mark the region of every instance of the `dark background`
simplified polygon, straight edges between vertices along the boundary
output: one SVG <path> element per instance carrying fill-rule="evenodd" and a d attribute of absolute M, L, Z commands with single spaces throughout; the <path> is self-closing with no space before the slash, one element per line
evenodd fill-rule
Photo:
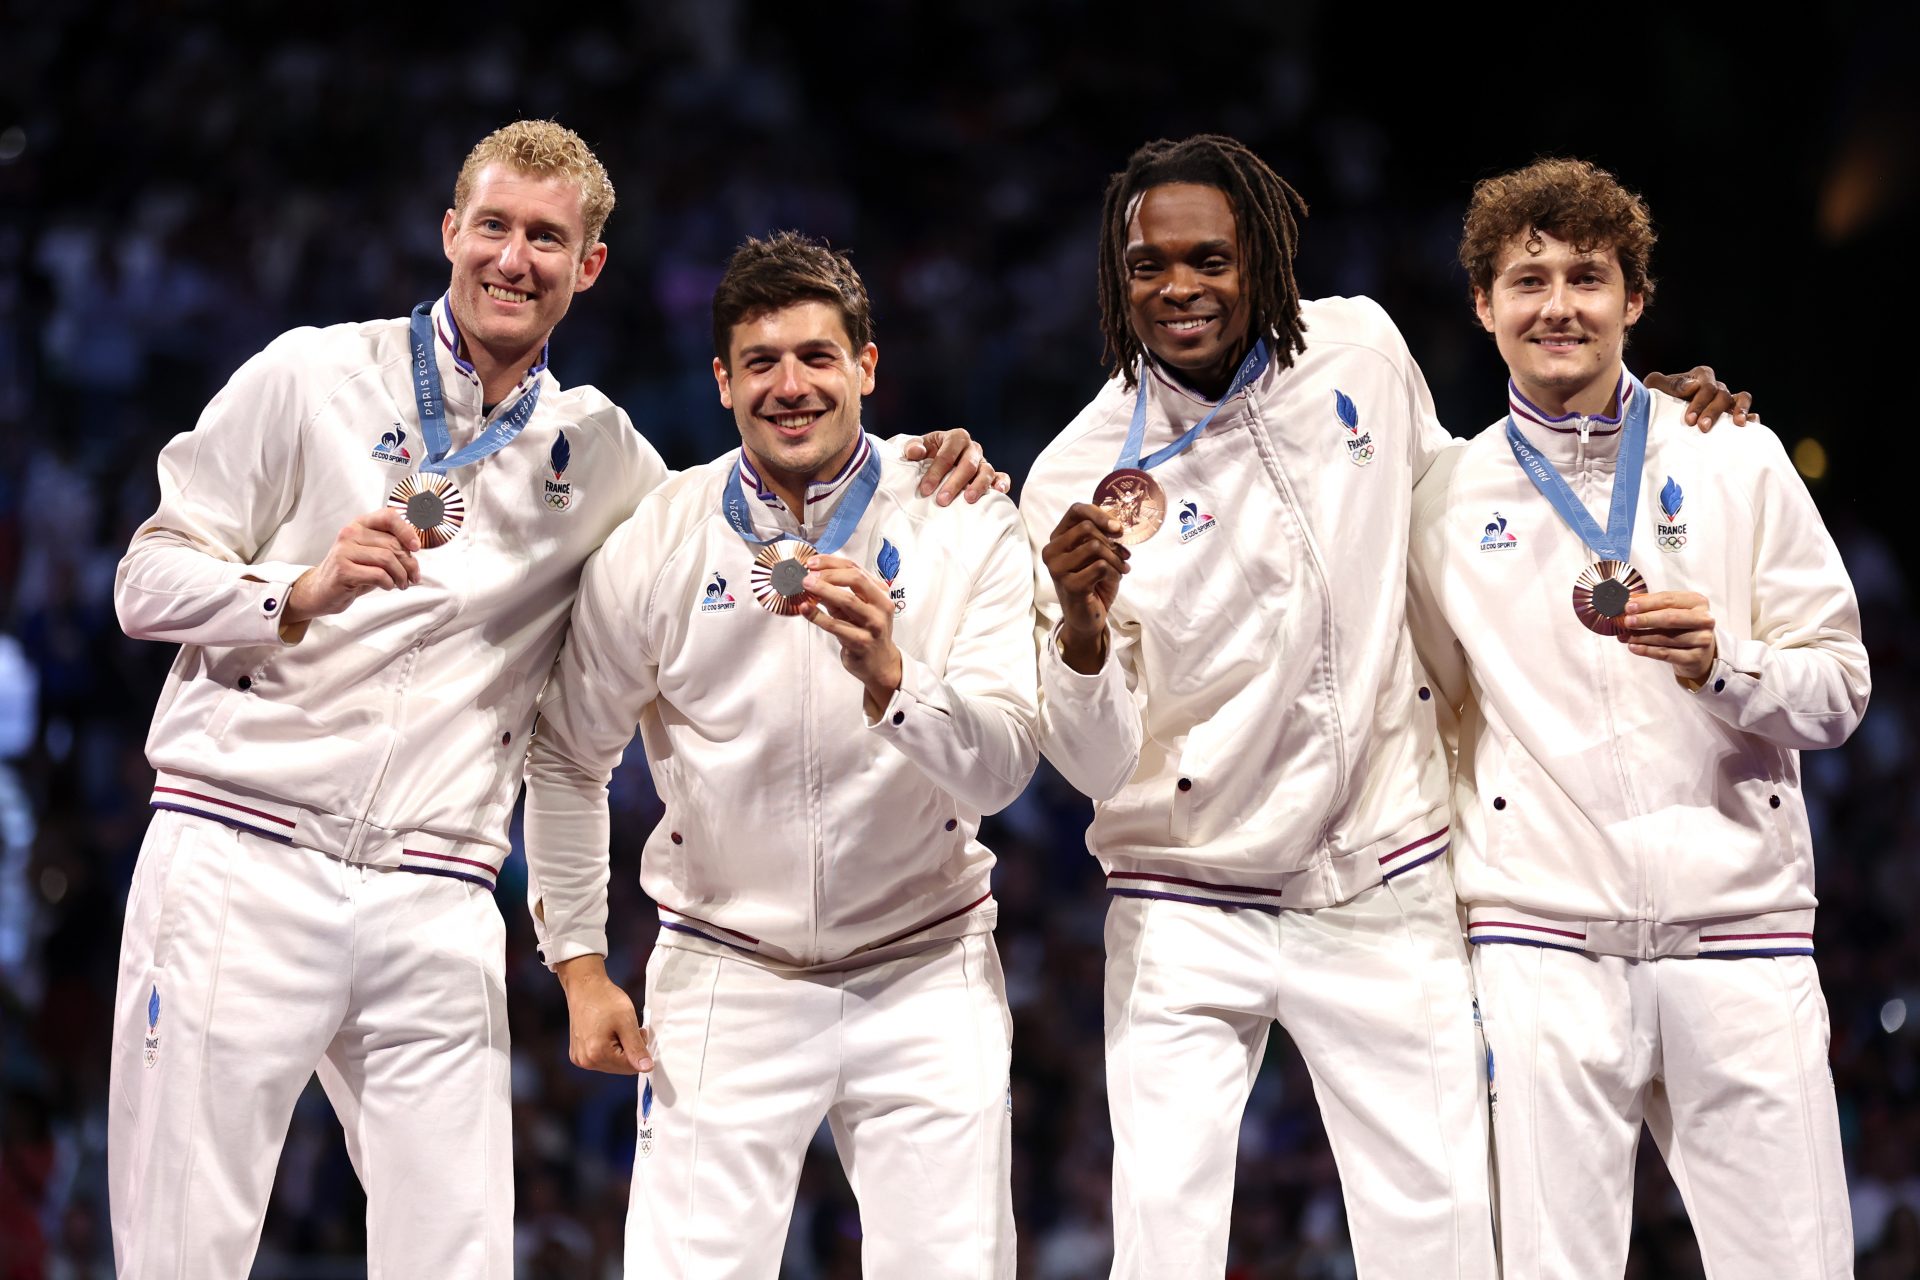
<path fill-rule="evenodd" d="M 714 457 L 735 439 L 708 372 L 706 301 L 728 249 L 743 235 L 791 225 L 851 248 L 873 295 L 883 360 L 866 423 L 882 435 L 964 424 L 1016 475 L 1100 384 L 1093 260 L 1101 184 L 1143 139 L 1217 129 L 1253 144 L 1310 202 L 1298 273 L 1306 295 L 1367 293 L 1395 315 L 1455 432 L 1473 432 L 1502 410 L 1502 367 L 1469 315 L 1453 249 L 1471 182 L 1549 152 L 1596 159 L 1646 195 L 1657 219 L 1659 292 L 1628 353 L 1637 371 L 1712 362 L 1790 443 L 1819 441 L 1827 469 L 1809 481 L 1855 577 L 1875 666 L 1874 708 L 1851 744 L 1804 760 L 1823 902 L 1818 935 L 1864 1277 L 1920 1275 L 1920 951 L 1908 924 L 1920 912 L 1919 663 L 1915 650 L 1909 381 L 1920 133 L 1912 19 L 1888 7 L 1584 9 L 1569 20 L 1521 8 L 1402 17 L 1359 3 L 835 5 L 807 10 L 736 0 L 641 5 L 308 10 L 260 3 L 0 3 L 0 960 L 0 1280 L 110 1274 L 103 1185 L 107 1050 L 119 920 L 151 786 L 140 743 L 171 650 L 122 638 L 109 599 L 114 562 L 156 499 L 152 459 L 241 361 L 286 327 L 397 315 L 446 286 L 437 230 L 460 159 L 481 134 L 521 114 L 559 117 L 594 144 L 619 188 L 608 271 L 558 331 L 554 372 L 607 390 L 675 466 Z M 1109 1239 L 1099 1014 L 1101 878 L 1083 848 L 1084 805 L 1044 769 L 1025 798 L 989 826 L 1015 1019 L 1015 1188 L 1024 1277 L 1104 1276 Z M 501 883 L 510 946 L 521 1276 L 615 1276 L 633 1138 L 632 1084 L 566 1065 L 564 1004 L 533 953 L 517 859 Z M 1232 1275 L 1333 1278 L 1352 1274 L 1336 1182 L 1305 1072 L 1278 1033 L 1241 1135 Z M 362 1202 L 326 1102 L 312 1089 L 293 1120 L 256 1275 L 364 1276 Z M 857 1274 L 857 1218 L 824 1138 L 798 1197 L 787 1273 L 808 1280 Z M 654 923 L 632 880 L 657 804 L 638 766 L 618 777 L 613 969 L 636 991 Z M 1700 1274 L 1683 1211 L 1645 1143 L 1632 1276 Z"/>

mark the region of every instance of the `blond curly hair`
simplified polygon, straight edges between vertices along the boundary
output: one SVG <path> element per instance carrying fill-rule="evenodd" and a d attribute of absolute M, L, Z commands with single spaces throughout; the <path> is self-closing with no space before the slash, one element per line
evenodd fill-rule
<path fill-rule="evenodd" d="M 596 244 L 615 203 L 615 192 L 604 166 L 578 134 L 551 120 L 517 120 L 484 137 L 467 156 L 456 179 L 453 206 L 457 218 L 463 216 L 480 171 L 495 163 L 538 178 L 554 177 L 579 182 L 582 191 L 585 240 L 580 252 L 584 253 Z"/>

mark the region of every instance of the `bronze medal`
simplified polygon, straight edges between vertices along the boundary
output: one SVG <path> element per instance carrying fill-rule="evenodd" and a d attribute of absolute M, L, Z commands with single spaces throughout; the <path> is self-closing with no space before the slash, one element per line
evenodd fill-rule
<path fill-rule="evenodd" d="M 810 597 L 803 585 L 808 572 L 805 562 L 817 553 L 809 543 L 795 539 L 785 539 L 759 548 L 750 576 L 750 585 L 755 598 L 768 612 L 784 616 L 796 615 Z"/>
<path fill-rule="evenodd" d="M 1161 528 L 1167 509 L 1164 493 L 1158 483 L 1147 471 L 1136 468 L 1123 468 L 1110 473 L 1096 487 L 1092 501 L 1123 526 L 1117 539 L 1124 545 L 1134 545 L 1150 539 Z"/>
<path fill-rule="evenodd" d="M 1624 560 L 1602 560 L 1588 566 L 1577 579 L 1572 594 L 1574 613 L 1583 626 L 1600 635 L 1615 636 L 1623 630 L 1622 620 L 1630 597 L 1647 593 L 1648 585 L 1640 572 Z"/>
<path fill-rule="evenodd" d="M 438 547 L 451 541 L 461 529 L 465 516 L 464 496 L 444 474 L 424 472 L 402 478 L 389 493 L 387 506 L 400 512 L 419 533 L 423 550 Z"/>

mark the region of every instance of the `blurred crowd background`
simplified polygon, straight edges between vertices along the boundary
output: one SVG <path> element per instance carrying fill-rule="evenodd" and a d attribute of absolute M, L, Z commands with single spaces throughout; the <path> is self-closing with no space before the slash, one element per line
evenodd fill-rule
<path fill-rule="evenodd" d="M 1015 477 L 1100 383 L 1093 262 L 1102 182 L 1146 138 L 1222 130 L 1252 143 L 1311 203 L 1298 272 L 1305 294 L 1371 294 L 1398 319 L 1455 433 L 1470 434 L 1504 409 L 1498 354 L 1470 320 L 1453 246 L 1472 181 L 1546 153 L 1591 157 L 1648 195 L 1660 230 L 1659 293 L 1628 354 L 1637 371 L 1715 363 L 1792 446 L 1854 575 L 1874 663 L 1874 705 L 1851 744 L 1803 761 L 1819 856 L 1819 937 L 1863 1277 L 1920 1276 L 1920 731 L 1920 628 L 1915 628 L 1910 359 L 1898 359 L 1920 188 L 1920 132 L 1907 7 L 1836 4 L 1763 25 L 1748 8 L 1584 13 L 1579 30 L 1527 16 L 1389 18 L 1369 6 L 1238 1 L 1180 8 L 983 0 L 940 8 L 851 1 L 806 12 L 745 0 L 569 7 L 424 9 L 73 0 L 58 6 L 0 5 L 0 1056 L 0 1280 L 110 1276 L 104 1170 L 108 1042 L 119 923 L 151 781 L 141 742 L 171 649 L 122 637 L 110 605 L 114 563 L 157 499 L 152 460 L 242 360 L 285 328 L 395 315 L 446 287 L 437 229 L 461 157 L 483 133 L 521 114 L 559 117 L 596 146 L 619 188 L 607 273 L 558 331 L 555 373 L 605 389 L 675 466 L 708 459 L 737 441 L 708 373 L 707 301 L 727 252 L 743 235 L 794 226 L 851 248 L 873 295 L 883 359 L 866 423 L 881 435 L 964 424 Z M 1102 880 L 1083 846 L 1085 804 L 1044 768 L 1025 797 L 989 825 L 1014 1021 L 1015 1187 L 1023 1277 L 1104 1277 L 1110 1242 L 1100 1014 Z M 569 1067 L 563 999 L 535 956 L 517 856 L 499 888 L 508 929 L 521 1277 L 615 1277 L 634 1135 L 633 1083 Z M 1306 1071 L 1277 1032 L 1241 1135 L 1231 1272 L 1234 1279 L 1350 1276 L 1343 1209 Z M 254 1274 L 286 1280 L 365 1276 L 363 1199 L 317 1086 L 294 1116 Z M 858 1217 L 824 1134 L 806 1168 L 786 1258 L 793 1280 L 858 1275 Z M 617 778 L 612 970 L 636 992 L 656 923 L 633 878 L 658 805 L 637 757 Z M 1698 1276 L 1701 1267 L 1678 1198 L 1645 1142 L 1631 1276 Z"/>

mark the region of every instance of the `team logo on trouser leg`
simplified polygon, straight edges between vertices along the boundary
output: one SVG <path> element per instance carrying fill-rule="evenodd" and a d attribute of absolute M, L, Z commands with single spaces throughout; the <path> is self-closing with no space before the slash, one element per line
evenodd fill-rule
<path fill-rule="evenodd" d="M 161 1004 L 156 985 L 152 988 L 147 1006 L 148 1028 L 144 1041 L 143 1062 L 148 1069 L 156 1065 L 160 1047 L 160 1038 L 158 1027 Z"/>
<path fill-rule="evenodd" d="M 654 1146 L 654 1135 L 651 1123 L 651 1112 L 654 1094 L 650 1079 L 644 1081 L 640 1103 L 640 1112 L 636 1150 L 637 1156 L 641 1158 L 651 1157 Z"/>

